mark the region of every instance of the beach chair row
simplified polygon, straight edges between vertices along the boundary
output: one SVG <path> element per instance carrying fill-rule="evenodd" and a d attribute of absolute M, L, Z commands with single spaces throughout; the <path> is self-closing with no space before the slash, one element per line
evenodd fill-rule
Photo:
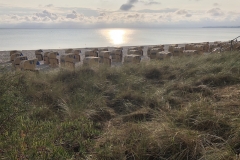
<path fill-rule="evenodd" d="M 184 44 L 186 45 L 184 47 L 177 44 L 171 45 L 170 44 L 167 51 L 164 50 L 164 45 L 158 45 L 150 47 L 148 47 L 148 49 L 147 54 L 150 59 L 163 59 L 168 58 L 174 56 L 187 56 L 200 55 L 204 53 L 216 53 L 216 51 L 221 51 L 219 50 L 228 51 L 231 49 L 231 43 L 229 42 L 225 42 L 217 41 L 215 42 L 210 44 L 209 42 Z M 232 49 L 235 50 L 240 50 L 240 44 L 239 42 L 234 44 Z"/>
<path fill-rule="evenodd" d="M 35 63 L 31 63 L 34 62 L 27 59 L 27 56 L 24 56 L 21 51 L 10 51 L 10 59 L 12 63 L 14 69 L 19 70 L 36 70 L 36 65 L 40 65 L 41 61 L 43 65 L 47 65 L 52 68 L 61 67 L 67 68 L 74 69 L 76 64 L 81 61 L 81 55 L 80 57 L 81 50 L 79 50 L 67 49 L 63 55 L 59 55 L 59 53 L 57 52 L 43 52 L 43 50 L 36 50 L 35 53 L 36 59 L 33 59 Z M 95 49 L 87 49 L 85 53 L 85 57 L 83 61 L 84 66 L 85 65 L 98 64 L 103 64 L 110 65 L 111 67 L 111 62 L 122 62 L 122 56 L 123 58 L 122 49 L 124 48 L 118 47 L 120 48 L 116 48 L 111 52 L 109 52 L 107 48 Z M 26 61 L 29 60 L 29 64 L 31 64 L 31 68 L 29 67 L 24 67 L 26 68 L 20 67 L 21 60 L 22 61 Z"/>
<path fill-rule="evenodd" d="M 19 70 L 36 70 L 36 66 L 40 64 L 41 61 L 46 65 L 53 68 L 58 67 L 62 67 L 67 68 L 74 69 L 77 63 L 81 62 L 81 55 L 80 57 L 81 50 L 73 49 L 67 49 L 63 55 L 59 56 L 59 52 L 43 52 L 43 50 L 36 50 L 35 53 L 36 58 L 29 60 L 25 55 L 24 57 L 21 51 L 10 51 L 10 60 L 14 69 Z M 147 56 L 151 59 L 155 59 L 162 60 L 170 57 L 181 56 L 187 56 L 200 55 L 204 53 L 208 53 L 217 51 L 219 47 L 220 48 L 226 48 L 225 50 L 230 48 L 235 50 L 240 50 L 240 43 L 234 43 L 233 48 L 231 48 L 230 42 L 223 42 L 217 41 L 211 44 L 208 42 L 198 43 L 194 43 L 186 44 L 183 48 L 183 45 L 174 44 L 167 47 L 163 45 L 159 45 L 148 47 L 147 52 Z M 114 48 L 111 52 L 106 48 L 87 48 L 85 51 L 85 57 L 83 60 L 83 65 L 88 66 L 102 64 L 106 65 L 111 66 L 112 62 L 117 62 L 126 64 L 131 63 L 140 63 L 143 55 L 143 46 L 138 46 L 134 47 L 129 47 L 127 51 L 127 55 L 123 57 L 123 47 L 118 47 Z"/>
<path fill-rule="evenodd" d="M 43 61 L 43 64 L 48 65 L 51 67 L 59 67 L 60 63 L 62 67 L 74 69 L 75 68 L 75 64 L 81 61 L 81 57 L 80 56 L 81 50 L 66 49 L 64 54 L 60 56 L 60 62 L 59 62 L 59 58 L 56 57 L 59 55 L 58 52 L 45 52 L 45 53 L 41 50 L 36 50 L 35 53 L 38 62 Z M 107 48 L 99 48 L 101 49 L 94 48 L 90 48 L 86 49 L 85 53 L 85 57 L 83 61 L 83 65 L 88 65 L 105 64 L 111 66 L 112 61 L 113 62 L 122 62 L 123 56 L 123 47 L 119 47 L 114 49 L 110 52 Z M 169 46 L 169 51 L 167 52 L 164 51 L 164 45 L 159 45 L 157 46 L 149 47 L 147 53 L 150 59 L 163 59 L 167 57 L 180 55 L 181 54 L 178 54 L 183 52 L 183 47 L 178 47 L 178 45 L 173 45 Z M 140 63 L 141 59 L 143 55 L 143 46 L 139 46 L 137 47 L 132 47 L 128 48 L 127 54 L 124 58 L 124 64 L 133 63 Z M 27 60 L 27 57 L 23 56 L 22 57 L 17 59 L 15 63 L 14 62 L 16 70 L 20 67 L 17 67 L 20 62 L 17 61 Z M 197 52 L 193 50 L 188 50 L 189 54 L 194 54 Z M 21 56 L 21 52 L 16 52 L 15 56 Z M 32 66 L 31 70 L 35 70 L 34 66 Z M 188 54 L 185 50 L 184 53 Z M 15 59 L 11 57 L 11 60 Z"/>

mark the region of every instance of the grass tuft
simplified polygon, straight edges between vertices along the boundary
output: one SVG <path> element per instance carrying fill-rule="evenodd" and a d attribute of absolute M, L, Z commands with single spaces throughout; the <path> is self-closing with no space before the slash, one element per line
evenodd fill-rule
<path fill-rule="evenodd" d="M 148 79 L 160 79 L 162 75 L 161 71 L 156 68 L 153 68 L 149 70 L 146 70 L 145 77 Z"/>

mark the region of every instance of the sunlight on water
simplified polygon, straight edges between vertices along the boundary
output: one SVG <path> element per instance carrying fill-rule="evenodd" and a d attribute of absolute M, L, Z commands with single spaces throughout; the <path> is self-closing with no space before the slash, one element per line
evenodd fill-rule
<path fill-rule="evenodd" d="M 123 30 L 110 30 L 108 33 L 111 39 L 113 44 L 120 44 L 124 43 L 124 39 L 125 31 Z"/>
<path fill-rule="evenodd" d="M 103 34 L 104 36 L 111 44 L 116 45 L 120 45 L 127 44 L 129 40 L 129 35 L 133 33 L 134 32 L 130 29 L 102 29 L 101 32 L 102 36 Z"/>
<path fill-rule="evenodd" d="M 238 36 L 240 32 L 240 28 L 157 28 L 159 29 L 147 28 L 140 29 L 134 28 L 110 28 L 100 29 L 94 28 L 96 29 L 0 29 L 0 51 L 7 50 L 16 50 L 55 49 L 95 47 L 126 46 L 149 45 L 165 44 L 169 44 L 192 43 L 196 43 L 208 41 L 210 42 L 217 41 L 228 41 Z"/>

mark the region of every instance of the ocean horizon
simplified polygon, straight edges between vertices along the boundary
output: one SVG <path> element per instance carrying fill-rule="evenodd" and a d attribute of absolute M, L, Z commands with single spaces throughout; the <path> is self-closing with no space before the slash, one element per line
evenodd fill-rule
<path fill-rule="evenodd" d="M 168 44 L 175 44 L 192 43 L 205 42 L 224 41 L 228 41 L 240 35 L 240 28 L 102 28 L 94 29 L 90 28 L 78 29 L 60 29 L 56 28 L 32 29 L 5 29 L 1 28 L 0 31 L 0 51 L 15 50 L 23 50 L 46 49 L 54 49 L 77 48 L 100 47 L 127 46 L 147 45 Z"/>

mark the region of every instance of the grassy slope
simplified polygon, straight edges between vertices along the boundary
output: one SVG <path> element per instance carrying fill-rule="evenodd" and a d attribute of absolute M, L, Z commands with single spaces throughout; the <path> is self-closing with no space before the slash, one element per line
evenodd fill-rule
<path fill-rule="evenodd" d="M 81 68 L 74 72 L 64 71 L 48 73 L 1 73 L 0 78 L 0 157 L 4 159 L 88 159 L 140 159 L 144 160 L 165 159 L 181 160 L 190 159 L 234 159 L 236 153 L 240 152 L 240 102 L 240 56 L 239 52 L 191 57 L 174 58 L 170 60 L 145 62 L 138 65 L 123 66 L 118 68 L 109 68 L 101 67 L 97 69 Z"/>

